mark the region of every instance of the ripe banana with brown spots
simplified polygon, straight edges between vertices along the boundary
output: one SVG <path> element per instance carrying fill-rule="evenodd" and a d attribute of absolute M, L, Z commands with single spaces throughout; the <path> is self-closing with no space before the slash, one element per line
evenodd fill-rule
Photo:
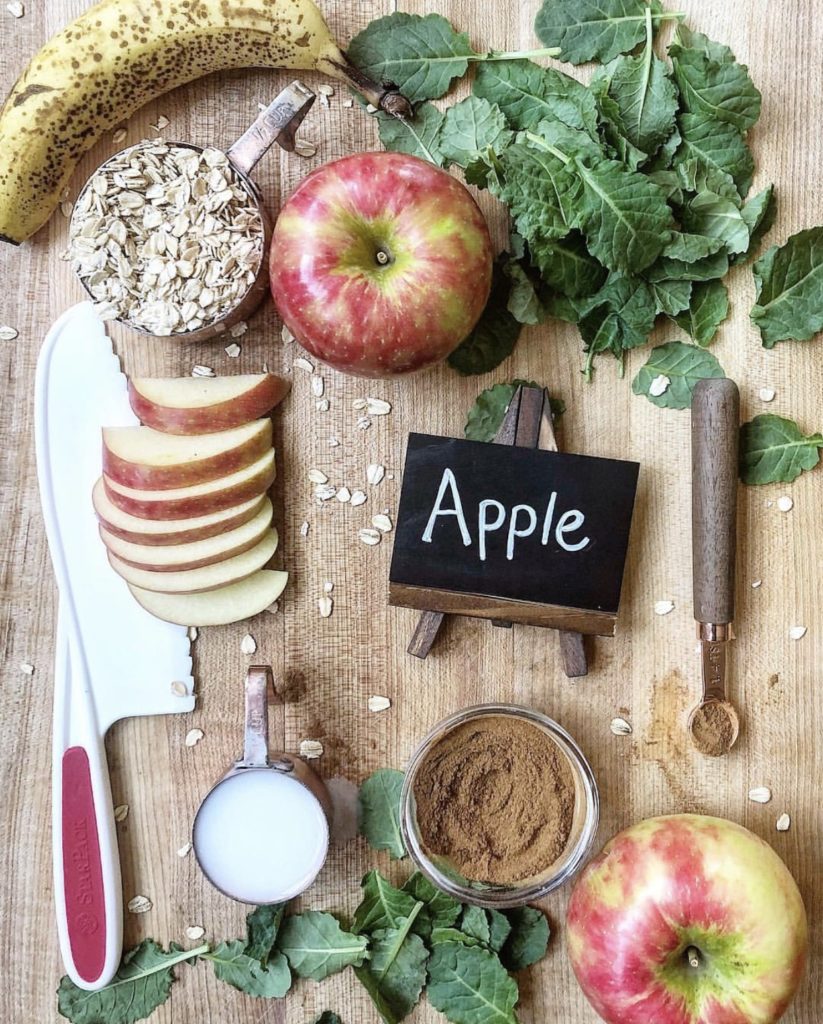
<path fill-rule="evenodd" d="M 178 86 L 215 71 L 255 67 L 320 71 L 354 85 L 371 103 L 400 117 L 411 116 L 409 103 L 392 87 L 373 83 L 353 67 L 338 46 L 313 0 L 102 0 L 52 38 L 34 58 L 13 88 L 0 113 L 0 239 L 18 244 L 32 235 L 49 219 L 81 156 L 103 135 L 150 100 Z"/>

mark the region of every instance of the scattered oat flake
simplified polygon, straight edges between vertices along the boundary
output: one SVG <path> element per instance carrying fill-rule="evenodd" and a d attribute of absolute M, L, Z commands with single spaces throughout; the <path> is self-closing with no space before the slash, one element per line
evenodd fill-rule
<path fill-rule="evenodd" d="M 329 447 L 335 448 L 340 446 L 340 440 L 336 437 L 333 436 L 329 438 L 328 443 Z"/>
<path fill-rule="evenodd" d="M 239 356 L 241 352 L 241 346 L 235 342 L 225 347 L 225 351 L 228 356 L 232 358 L 235 358 Z"/>
<path fill-rule="evenodd" d="M 184 743 L 188 747 L 193 747 L 203 739 L 204 733 L 202 729 L 196 728 L 190 730 L 186 735 Z"/>
<path fill-rule="evenodd" d="M 803 638 L 807 632 L 807 627 L 802 625 L 795 626 L 792 626 L 789 631 L 789 637 L 793 640 L 798 640 Z"/>
<path fill-rule="evenodd" d="M 391 481 L 395 479 L 395 477 L 394 473 L 387 473 L 385 478 L 389 481 Z"/>
<path fill-rule="evenodd" d="M 323 586 L 324 592 L 330 594 L 334 588 L 334 584 L 330 581 L 326 581 Z"/>
<path fill-rule="evenodd" d="M 353 107 L 353 101 L 354 100 L 350 99 L 343 102 L 342 106 L 349 109 Z"/>
<path fill-rule="evenodd" d="M 388 515 L 380 513 L 374 516 L 372 520 L 372 525 L 383 533 L 391 532 L 393 525 L 391 519 Z"/>
<path fill-rule="evenodd" d="M 300 533 L 304 538 L 308 535 L 310 527 L 309 521 L 304 521 L 301 525 L 300 529 Z"/>
<path fill-rule="evenodd" d="M 322 84 L 317 87 L 317 92 L 322 95 L 329 96 L 334 95 L 334 88 L 327 84 Z"/>
<path fill-rule="evenodd" d="M 330 407 L 330 403 L 328 399 L 324 398 L 316 403 L 316 407 L 317 411 L 322 412 L 327 412 Z"/>
<path fill-rule="evenodd" d="M 748 796 L 751 801 L 763 804 L 768 803 L 772 798 L 771 790 L 767 787 L 756 787 L 749 790 Z"/>
<path fill-rule="evenodd" d="M 192 642 L 196 641 L 199 635 L 198 628 L 194 626 L 189 626 L 187 633 L 189 641 Z"/>
<path fill-rule="evenodd" d="M 778 817 L 775 828 L 780 832 L 785 832 L 789 830 L 791 823 L 791 819 L 788 813 L 783 813 Z"/>
<path fill-rule="evenodd" d="M 321 757 L 324 751 L 323 745 L 320 741 L 308 739 L 300 742 L 300 755 L 304 758 L 309 759 L 313 759 Z"/>
<path fill-rule="evenodd" d="M 170 125 L 170 120 L 164 115 L 160 115 L 157 120 L 157 122 L 150 125 L 153 131 L 159 134 L 165 130 Z"/>
<path fill-rule="evenodd" d="M 197 364 L 192 367 L 191 374 L 192 377 L 203 377 L 212 378 L 216 376 L 214 369 L 204 365 Z"/>
<path fill-rule="evenodd" d="M 367 416 L 362 416 L 358 418 L 356 425 L 358 429 L 364 430 L 369 429 L 372 423 L 371 419 Z"/>
<path fill-rule="evenodd" d="M 20 671 L 24 674 L 29 676 L 33 675 L 35 670 L 33 665 L 25 662 L 20 664 Z"/>
<path fill-rule="evenodd" d="M 278 613 L 279 609 L 279 601 L 275 601 L 264 610 L 268 613 L 273 615 Z"/>
<path fill-rule="evenodd" d="M 787 496 L 781 496 L 777 501 L 777 507 L 782 512 L 789 512 L 793 507 L 794 503 L 791 497 Z"/>
<path fill-rule="evenodd" d="M 753 581 L 752 580 L 751 587 L 754 589 L 759 589 L 762 585 L 762 581 L 761 579 L 757 579 Z"/>
<path fill-rule="evenodd" d="M 336 496 L 337 500 L 343 503 L 350 502 L 352 496 L 350 490 L 344 486 L 337 491 Z"/>
<path fill-rule="evenodd" d="M 327 501 L 335 497 L 338 489 L 332 484 L 321 484 L 315 487 L 315 496 L 322 502 Z"/>
<path fill-rule="evenodd" d="M 240 648 L 242 653 L 248 655 L 254 654 L 258 648 L 255 639 L 250 634 L 246 634 L 241 641 Z"/>
<path fill-rule="evenodd" d="M 294 342 L 295 338 L 289 328 L 284 324 L 281 329 L 281 338 L 282 342 L 288 344 Z"/>
<path fill-rule="evenodd" d="M 660 374 L 653 379 L 649 385 L 648 394 L 654 397 L 658 397 L 664 394 L 672 383 L 668 376 Z"/>
<path fill-rule="evenodd" d="M 366 474 L 367 482 L 371 485 L 377 485 L 382 481 L 385 475 L 385 467 L 379 464 L 369 464 L 367 467 Z"/>
<path fill-rule="evenodd" d="M 137 914 L 145 913 L 151 910 L 153 905 L 151 900 L 146 895 L 136 895 L 127 903 L 127 908 L 130 913 Z"/>
<path fill-rule="evenodd" d="M 313 364 L 308 360 L 302 357 L 298 357 L 293 362 L 293 366 L 311 374 L 314 370 Z"/>
<path fill-rule="evenodd" d="M 376 545 L 380 543 L 381 539 L 381 534 L 378 530 L 370 528 L 361 528 L 358 534 L 360 540 L 367 545 Z"/>
<path fill-rule="evenodd" d="M 355 507 L 362 505 L 367 501 L 367 495 L 361 490 L 355 490 L 351 495 L 351 505 Z"/>
<path fill-rule="evenodd" d="M 666 615 L 673 611 L 675 606 L 671 600 L 660 600 L 655 603 L 654 608 L 655 615 Z"/>
<path fill-rule="evenodd" d="M 19 332 L 14 328 L 8 325 L 0 325 L 0 341 L 14 341 L 18 336 Z"/>
<path fill-rule="evenodd" d="M 112 138 L 113 143 L 118 144 L 126 138 L 127 132 L 125 128 L 119 128 L 113 133 Z"/>
<path fill-rule="evenodd" d="M 373 114 L 377 112 L 377 107 L 370 103 L 366 103 L 366 109 L 368 113 Z"/>
<path fill-rule="evenodd" d="M 297 155 L 305 158 L 309 158 L 315 155 L 317 151 L 317 147 L 313 144 L 303 139 L 298 139 L 295 144 L 294 151 Z"/>
<path fill-rule="evenodd" d="M 334 603 L 332 598 L 326 595 L 318 599 L 317 603 L 321 618 L 329 618 L 332 614 Z"/>
<path fill-rule="evenodd" d="M 192 842 L 187 842 L 177 850 L 178 857 L 182 858 L 188 855 L 192 849 Z"/>
<path fill-rule="evenodd" d="M 369 397 L 367 400 L 366 411 L 371 415 L 386 415 L 390 413 L 392 409 L 391 403 L 382 399 Z"/>
<path fill-rule="evenodd" d="M 368 698 L 368 708 L 370 712 L 379 712 L 387 710 L 391 707 L 391 701 L 388 697 L 376 695 L 373 695 Z"/>
<path fill-rule="evenodd" d="M 202 938 L 205 933 L 205 929 L 201 926 L 188 926 L 185 930 L 185 934 L 189 940 L 196 941 Z"/>
<path fill-rule="evenodd" d="M 113 814 L 115 822 L 122 822 L 127 818 L 129 811 L 129 805 L 125 804 L 114 806 Z"/>
<path fill-rule="evenodd" d="M 352 408 L 357 411 L 364 410 L 367 406 L 367 399 L 363 398 L 359 398 L 352 401 Z"/>
<path fill-rule="evenodd" d="M 318 398 L 323 397 L 325 385 L 323 377 L 318 375 L 313 375 L 311 379 L 311 385 L 313 394 Z"/>
<path fill-rule="evenodd" d="M 12 16 L 19 19 L 23 17 L 25 13 L 25 9 L 23 3 L 19 2 L 19 0 L 11 0 L 13 1 L 7 4 L 7 10 Z"/>
<path fill-rule="evenodd" d="M 60 210 L 64 217 L 70 218 L 72 214 L 74 206 L 70 200 L 66 199 L 60 203 Z"/>
<path fill-rule="evenodd" d="M 328 476 L 322 471 L 315 468 L 309 469 L 308 477 L 310 481 L 316 484 L 324 484 L 328 482 Z"/>
<path fill-rule="evenodd" d="M 188 689 L 185 683 L 179 680 L 171 681 L 170 687 L 171 691 L 175 696 L 182 697 L 188 696 Z"/>
<path fill-rule="evenodd" d="M 633 731 L 631 724 L 625 719 L 620 717 L 612 718 L 610 725 L 611 733 L 622 736 L 631 734 Z"/>
<path fill-rule="evenodd" d="M 776 393 L 774 389 L 766 387 L 760 389 L 759 394 L 760 399 L 764 402 L 770 402 L 774 400 Z"/>
<path fill-rule="evenodd" d="M 244 321 L 240 321 L 232 326 L 229 332 L 232 337 L 237 338 L 243 336 L 248 330 L 248 324 Z"/>

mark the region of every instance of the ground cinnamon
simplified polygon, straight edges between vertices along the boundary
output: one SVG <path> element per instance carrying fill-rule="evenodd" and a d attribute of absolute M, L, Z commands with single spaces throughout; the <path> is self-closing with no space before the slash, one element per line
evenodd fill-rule
<path fill-rule="evenodd" d="M 575 782 L 569 762 L 554 740 L 538 726 L 524 719 L 501 715 L 487 715 L 465 723 L 445 734 L 427 755 L 416 777 L 414 788 L 418 825 L 427 854 L 446 858 L 468 880 L 503 885 L 516 883 L 545 872 L 565 850 L 571 833 L 575 801 Z"/>
<path fill-rule="evenodd" d="M 698 707 L 695 711 L 690 724 L 690 730 L 694 744 L 698 751 L 708 756 L 718 757 L 728 752 L 732 745 L 735 734 L 735 727 L 725 703 L 717 700 L 712 700 Z"/>

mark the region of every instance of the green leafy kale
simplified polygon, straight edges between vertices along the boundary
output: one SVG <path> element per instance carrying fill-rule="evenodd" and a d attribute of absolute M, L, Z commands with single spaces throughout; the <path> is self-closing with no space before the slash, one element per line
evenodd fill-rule
<path fill-rule="evenodd" d="M 367 937 L 343 931 L 337 919 L 329 913 L 317 911 L 307 911 L 301 914 L 289 916 L 282 925 L 277 938 L 277 948 L 287 959 L 294 973 L 299 976 L 319 981 L 351 965 L 359 966 L 367 956 Z"/>
<path fill-rule="evenodd" d="M 208 953 L 203 954 L 203 958 L 212 963 L 216 977 L 248 995 L 259 997 L 274 998 L 284 996 L 291 986 L 291 975 L 285 955 L 277 952 L 268 956 L 265 965 L 246 952 L 246 944 L 240 939 L 230 941 L 220 943 Z"/>
<path fill-rule="evenodd" d="M 795 422 L 773 414 L 762 414 L 741 426 L 740 443 L 740 476 L 744 483 L 752 485 L 779 482 L 791 482 L 804 471 L 814 468 L 820 460 L 820 450 L 823 446 L 823 433 L 804 435 Z"/>
<path fill-rule="evenodd" d="M 717 120 L 731 124 L 742 132 L 749 130 L 759 118 L 761 106 L 761 96 L 749 77 L 746 66 L 736 62 L 728 47 L 721 47 L 723 55 L 721 60 L 716 45 L 703 38 L 707 44 L 691 45 L 698 35 L 685 37 L 679 31 L 669 49 L 675 79 L 679 88 L 682 106 L 687 112 L 708 114 Z"/>
<path fill-rule="evenodd" d="M 650 402 L 662 408 L 683 409 L 690 407 L 694 388 L 699 379 L 726 377 L 715 355 L 702 348 L 680 342 L 668 342 L 653 349 L 647 362 L 641 367 L 633 381 L 632 389 L 635 394 L 647 397 Z"/>
<path fill-rule="evenodd" d="M 545 0 L 535 20 L 535 32 L 545 45 L 560 47 L 560 59 L 576 64 L 594 60 L 608 62 L 619 54 L 630 52 L 644 39 L 647 6 L 644 0 Z M 652 0 L 649 8 L 653 21 L 682 17 L 678 14 L 663 13 L 656 0 Z"/>
<path fill-rule="evenodd" d="M 711 281 L 694 284 L 688 307 L 674 317 L 675 321 L 700 347 L 706 347 L 712 342 L 721 323 L 726 319 L 729 309 L 728 291 L 724 283 L 718 279 Z"/>
<path fill-rule="evenodd" d="M 756 302 L 749 315 L 760 331 L 763 346 L 770 349 L 779 341 L 792 339 L 800 341 L 808 340 L 823 329 L 823 226 L 801 231 L 790 237 L 782 247 L 773 246 L 754 264 L 753 271 L 756 287 Z"/>
<path fill-rule="evenodd" d="M 535 908 L 527 906 L 506 911 L 507 916 L 511 929 L 500 951 L 501 962 L 509 971 L 518 972 L 537 962 L 545 956 L 550 936 L 549 922 L 545 914 Z"/>
<path fill-rule="evenodd" d="M 387 850 L 393 859 L 401 859 L 406 856 L 406 852 L 400 827 L 400 800 L 404 777 L 403 773 L 392 769 L 380 769 L 367 778 L 359 789 L 359 824 L 360 832 L 374 849 Z"/>
<path fill-rule="evenodd" d="M 352 929 L 356 933 L 369 933 L 377 929 L 389 929 L 396 928 L 412 914 L 418 901 L 410 893 L 396 888 L 377 870 L 371 870 L 362 878 L 363 897 L 355 912 Z"/>
<path fill-rule="evenodd" d="M 492 371 L 511 354 L 518 340 L 522 325 L 510 311 L 508 305 L 510 290 L 510 282 L 503 269 L 504 261 L 498 260 L 495 264 L 489 298 L 478 322 L 470 334 L 448 357 L 448 364 L 462 375 L 476 375 Z"/>
<path fill-rule="evenodd" d="M 441 136 L 439 140 L 440 150 L 447 161 L 454 163 L 465 169 L 472 163 L 489 147 L 506 147 L 514 134 L 508 127 L 503 113 L 497 105 L 476 96 L 470 96 L 448 108 L 443 119 Z"/>
<path fill-rule="evenodd" d="M 438 166 L 444 166 L 447 162 L 447 157 L 441 149 L 442 131 L 445 118 L 443 113 L 431 103 L 425 102 L 416 107 L 414 120 L 402 120 L 381 112 L 377 112 L 378 130 L 381 142 L 386 149 L 409 154 L 433 163 Z"/>
<path fill-rule="evenodd" d="M 427 991 L 429 1002 L 455 1024 L 516 1024 L 517 1020 L 514 1007 L 518 999 L 518 988 L 496 955 L 482 948 L 468 945 L 458 941 L 444 941 L 435 944 L 428 964 L 429 980 Z"/>

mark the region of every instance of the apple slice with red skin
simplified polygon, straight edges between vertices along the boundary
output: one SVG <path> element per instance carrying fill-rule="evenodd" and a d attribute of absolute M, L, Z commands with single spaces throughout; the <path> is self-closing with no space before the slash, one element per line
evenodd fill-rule
<path fill-rule="evenodd" d="M 180 571 L 198 568 L 231 558 L 257 545 L 268 531 L 273 517 L 273 508 L 270 500 L 266 498 L 255 517 L 236 529 L 202 540 L 180 545 L 143 545 L 126 542 L 109 533 L 104 527 L 100 527 L 100 535 L 108 551 L 132 567 L 158 572 Z"/>
<path fill-rule="evenodd" d="M 180 625 L 197 627 L 228 624 L 248 619 L 264 610 L 280 597 L 288 580 L 288 573 L 276 570 L 263 569 L 235 583 L 206 592 L 190 594 L 166 594 L 149 591 L 129 584 L 129 589 L 137 602 L 147 611 L 158 618 Z"/>
<path fill-rule="evenodd" d="M 182 594 L 213 590 L 236 582 L 250 576 L 264 566 L 274 554 L 278 545 L 278 534 L 276 529 L 270 528 L 260 542 L 252 548 L 226 560 L 197 568 L 176 571 L 160 572 L 137 568 L 128 564 L 109 551 L 108 558 L 113 569 L 128 583 L 142 589 L 163 593 Z"/>
<path fill-rule="evenodd" d="M 285 397 L 291 387 L 290 382 L 272 373 L 250 375 L 235 375 L 214 377 L 150 378 L 138 377 L 130 379 L 128 384 L 129 400 L 133 410 L 143 424 L 166 433 L 184 435 L 212 433 L 236 427 L 266 415 Z"/>
<path fill-rule="evenodd" d="M 272 446 L 272 422 L 266 417 L 228 430 L 194 436 L 169 434 L 144 426 L 103 428 L 103 471 L 111 479 L 126 486 L 141 489 L 169 489 L 189 486 L 227 475 L 245 467 L 260 458 Z"/>
<path fill-rule="evenodd" d="M 240 504 L 267 491 L 275 479 L 275 467 L 274 450 L 270 449 L 255 462 L 232 474 L 211 481 L 182 488 L 153 490 L 146 490 L 127 487 L 103 475 L 107 495 L 111 502 L 130 515 L 148 519 L 163 520 L 205 516 Z"/>
<path fill-rule="evenodd" d="M 177 520 L 152 520 L 131 515 L 112 503 L 107 494 L 102 476 L 93 487 L 92 501 L 98 520 L 108 533 L 124 541 L 134 544 L 156 546 L 184 544 L 206 539 L 241 526 L 255 516 L 266 499 L 265 494 L 250 499 L 242 504 L 208 515 Z"/>

